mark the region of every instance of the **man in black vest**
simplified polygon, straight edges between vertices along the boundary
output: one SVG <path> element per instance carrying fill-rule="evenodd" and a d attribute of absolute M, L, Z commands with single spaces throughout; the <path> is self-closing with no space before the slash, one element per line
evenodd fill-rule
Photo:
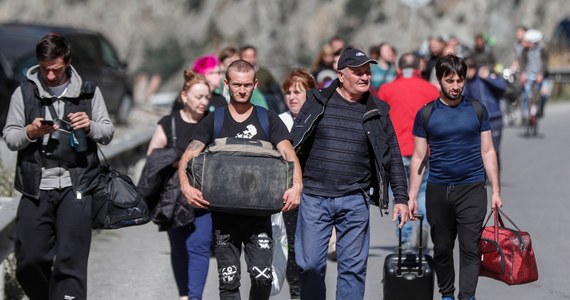
<path fill-rule="evenodd" d="M 15 253 L 17 260 L 16 276 L 25 293 L 31 300 L 42 299 L 86 299 L 88 257 L 91 239 L 91 193 L 99 165 L 96 143 L 108 144 L 112 138 L 114 130 L 101 93 L 97 87 L 86 96 L 83 81 L 71 64 L 71 46 L 62 36 L 50 34 L 41 39 L 36 46 L 37 65 L 29 69 L 26 76 L 28 81 L 23 83 L 13 94 L 3 136 L 9 148 L 18 152 L 16 169 L 15 188 L 23 194 L 18 207 L 15 241 Z M 44 150 L 51 135 L 62 129 L 65 122 L 69 123 L 74 132 L 84 131 L 87 150 L 77 153 L 77 162 L 73 164 L 45 157 Z"/>

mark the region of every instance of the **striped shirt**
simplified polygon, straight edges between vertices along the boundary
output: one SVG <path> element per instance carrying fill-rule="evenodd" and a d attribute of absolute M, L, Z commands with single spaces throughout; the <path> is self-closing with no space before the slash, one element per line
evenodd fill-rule
<path fill-rule="evenodd" d="M 370 160 L 368 140 L 363 127 L 363 116 L 366 111 L 366 105 L 362 102 L 351 102 L 344 99 L 336 91 L 329 101 L 323 116 L 315 129 L 314 143 L 305 165 L 303 172 L 304 193 L 328 197 L 338 197 L 348 195 L 370 186 Z"/>

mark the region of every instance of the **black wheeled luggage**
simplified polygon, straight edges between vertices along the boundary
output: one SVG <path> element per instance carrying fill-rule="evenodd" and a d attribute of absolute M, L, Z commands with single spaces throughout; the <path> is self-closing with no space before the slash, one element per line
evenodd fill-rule
<path fill-rule="evenodd" d="M 383 284 L 384 300 L 399 300 L 403 299 L 418 300 L 432 300 L 434 291 L 434 275 L 432 257 L 428 255 L 423 255 L 423 248 L 422 227 L 423 215 L 416 215 L 420 223 L 419 236 L 420 237 L 418 253 L 402 253 L 402 249 L 401 230 L 399 230 L 399 236 L 398 253 L 388 255 L 385 260 L 384 265 Z"/>

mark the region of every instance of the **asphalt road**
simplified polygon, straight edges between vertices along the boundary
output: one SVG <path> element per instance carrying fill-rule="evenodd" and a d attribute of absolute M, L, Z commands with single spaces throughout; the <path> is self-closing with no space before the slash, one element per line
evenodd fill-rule
<path fill-rule="evenodd" d="M 505 211 L 521 229 L 531 233 L 538 264 L 540 279 L 536 282 L 519 286 L 512 286 L 484 277 L 480 278 L 477 294 L 477 299 L 546 299 L 553 300 L 570 299 L 570 260 L 568 256 L 570 241 L 568 212 L 570 207 L 568 199 L 570 179 L 570 102 L 549 103 L 545 118 L 539 125 L 539 136 L 535 138 L 524 138 L 520 127 L 505 127 L 502 151 L 502 192 Z M 88 293 L 90 299 L 103 299 L 107 300 L 124 299 L 153 300 L 177 299 L 177 293 L 169 263 L 169 248 L 166 234 L 157 232 L 156 226 L 149 224 L 140 227 L 95 233 L 90 257 Z M 365 300 L 382 299 L 382 267 L 385 256 L 395 250 L 396 241 L 393 225 L 387 217 L 380 218 L 377 208 L 372 208 L 371 213 L 371 227 L 372 237 Z M 217 276 L 215 260 L 211 258 L 210 269 L 204 299 L 217 299 Z M 335 299 L 336 263 L 329 262 L 326 282 L 328 287 L 327 299 Z M 242 299 L 248 299 L 249 277 L 242 273 Z M 284 291 L 271 299 L 289 299 L 285 283 Z M 436 291 L 433 299 L 440 299 Z"/>

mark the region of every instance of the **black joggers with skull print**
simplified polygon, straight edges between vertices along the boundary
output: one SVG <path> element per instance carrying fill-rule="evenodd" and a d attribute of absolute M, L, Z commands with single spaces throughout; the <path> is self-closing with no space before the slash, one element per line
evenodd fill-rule
<path fill-rule="evenodd" d="M 269 299 L 272 286 L 272 272 L 271 268 L 273 247 L 271 220 L 271 216 L 252 216 L 212 212 L 215 248 L 214 249 L 218 267 L 220 300 L 241 300 L 239 290 L 241 273 L 240 260 L 242 245 L 244 245 L 247 269 L 251 279 L 250 300 L 264 300 Z"/>

